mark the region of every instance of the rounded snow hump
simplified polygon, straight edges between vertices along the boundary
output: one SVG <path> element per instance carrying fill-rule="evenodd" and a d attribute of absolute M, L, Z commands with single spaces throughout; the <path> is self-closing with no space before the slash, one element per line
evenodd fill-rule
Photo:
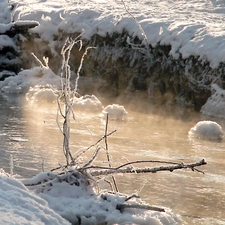
<path fill-rule="evenodd" d="M 194 127 L 192 127 L 188 133 L 189 137 L 192 138 L 198 138 L 208 140 L 219 141 L 223 139 L 224 135 L 224 133 L 221 126 L 217 123 L 213 121 L 205 120 L 207 121 L 201 121 L 197 123 Z"/>

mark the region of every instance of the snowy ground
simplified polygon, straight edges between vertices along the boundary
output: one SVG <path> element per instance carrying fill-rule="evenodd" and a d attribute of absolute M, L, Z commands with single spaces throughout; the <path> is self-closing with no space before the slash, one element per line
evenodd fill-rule
<path fill-rule="evenodd" d="M 192 55 L 199 56 L 199 60 L 208 60 L 212 68 L 217 68 L 220 62 L 225 62 L 225 5 L 224 1 L 211 0 L 191 1 L 182 0 L 178 1 L 155 0 L 151 1 L 144 0 L 142 1 L 125 1 L 127 8 L 137 19 L 143 28 L 147 37 L 147 42 L 154 46 L 158 43 L 162 44 L 170 44 L 172 48 L 170 53 L 175 58 L 181 56 L 186 58 Z M 0 211 L 2 215 L 0 219 L 0 224 L 69 224 L 66 220 L 62 219 L 56 212 L 76 223 L 77 218 L 71 218 L 73 211 L 77 212 L 79 203 L 84 205 L 79 209 L 83 212 L 88 211 L 90 217 L 83 218 L 83 224 L 95 224 L 99 218 L 96 217 L 96 212 L 100 212 L 109 224 L 117 223 L 121 224 L 130 223 L 158 225 L 162 224 L 167 225 L 177 224 L 178 218 L 169 209 L 165 213 L 157 212 L 147 212 L 139 211 L 135 214 L 132 210 L 122 215 L 111 206 L 125 197 L 118 197 L 113 200 L 112 196 L 108 196 L 111 200 L 104 202 L 98 194 L 91 192 L 85 192 L 86 196 L 92 196 L 91 204 L 80 194 L 80 203 L 74 196 L 73 186 L 66 184 L 54 184 L 50 191 L 39 192 L 39 197 L 30 192 L 21 182 L 1 174 L 0 179 L 0 190 L 1 204 Z M 16 5 L 13 15 L 13 21 L 24 20 L 33 20 L 38 21 L 40 25 L 32 30 L 32 32 L 39 33 L 42 41 L 48 41 L 53 53 L 56 43 L 53 36 L 61 30 L 71 33 L 84 31 L 82 38 L 90 39 L 93 34 L 104 36 L 108 33 L 119 32 L 126 28 L 131 37 L 137 35 L 140 39 L 144 37 L 134 19 L 126 12 L 123 2 L 119 1 L 95 0 L 81 1 L 50 1 L 26 0 L 16 1 L 12 0 L 9 2 Z M 39 80 L 40 68 L 36 67 L 26 71 L 22 71 L 19 75 L 13 78 L 11 77 L 0 83 L 0 89 L 5 92 L 26 93 L 31 85 L 53 85 L 59 88 L 59 78 L 49 68 L 45 68 L 42 78 Z M 7 24 L 11 21 L 10 11 L 5 9 L 6 5 L 1 2 L 1 12 L 0 23 Z M 212 97 L 201 112 L 215 115 L 217 112 L 209 110 L 215 103 Z M 219 111 L 223 106 L 223 101 L 216 94 L 217 105 Z M 0 39 L 1 46 L 12 43 L 6 37 Z M 10 27 L 1 25 L 0 30 L 6 30 Z M 214 86 L 217 92 L 224 93 L 219 87 Z M 53 210 L 49 209 L 48 204 Z M 105 214 L 108 209 L 109 213 Z"/>
<path fill-rule="evenodd" d="M 48 203 L 44 200 L 36 195 L 32 193 L 19 181 L 15 179 L 9 177 L 1 170 L 0 177 L 0 200 L 1 198 L 0 211 L 1 215 L 0 222 L 1 224 L 20 225 L 24 224 L 47 225 L 65 225 L 69 223 L 56 213 L 48 207 Z"/>
<path fill-rule="evenodd" d="M 224 15 L 225 11 L 225 5 L 224 1 L 211 0 L 191 1 L 182 0 L 176 1 L 169 1 L 165 0 L 161 1 L 154 0 L 150 1 L 145 0 L 141 1 L 137 1 L 125 0 L 124 2 L 129 10 L 137 19 L 143 28 L 146 34 L 148 42 L 154 46 L 159 42 L 161 44 L 172 44 L 171 54 L 175 57 L 178 57 L 180 53 L 184 59 L 191 55 L 200 56 L 200 60 L 208 60 L 213 68 L 217 67 L 220 62 L 225 62 L 225 19 Z M 24 0 L 19 2 L 11 0 L 11 3 L 17 4 L 17 8 L 15 9 L 14 20 L 35 20 L 39 22 L 40 26 L 32 30 L 41 34 L 42 39 L 48 41 L 53 40 L 53 35 L 58 33 L 61 30 L 71 33 L 85 31 L 83 35 L 84 38 L 90 39 L 93 34 L 98 34 L 103 37 L 107 33 L 111 34 L 116 31 L 120 32 L 125 29 L 133 36 L 138 35 L 141 39 L 143 37 L 138 26 L 131 16 L 125 10 L 122 1 L 90 0 L 86 1 L 82 0 L 76 2 L 67 0 L 63 2 L 59 0 L 55 1 L 33 0 L 32 1 Z"/>

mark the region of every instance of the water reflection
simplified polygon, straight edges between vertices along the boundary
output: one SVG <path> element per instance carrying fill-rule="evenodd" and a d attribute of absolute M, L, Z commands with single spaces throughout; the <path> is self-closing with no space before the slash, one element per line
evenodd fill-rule
<path fill-rule="evenodd" d="M 131 194 L 139 190 L 146 179 L 147 182 L 139 194 L 144 199 L 152 205 L 168 207 L 182 215 L 187 224 L 195 224 L 199 225 L 208 224 L 225 224 L 225 216 L 223 212 L 225 211 L 225 172 L 224 157 L 225 141 L 219 142 L 211 142 L 203 140 L 189 140 L 187 135 L 189 130 L 201 119 L 198 114 L 193 117 L 187 117 L 168 116 L 154 112 L 145 113 L 129 111 L 129 122 L 123 123 L 110 121 L 108 128 L 109 132 L 115 129 L 118 131 L 108 138 L 109 149 L 113 162 L 117 165 L 130 161 L 145 159 L 146 160 L 161 160 L 179 162 L 183 161 L 186 163 L 199 161 L 204 157 L 209 164 L 201 169 L 206 172 L 203 174 L 186 170 L 170 172 L 159 172 L 155 174 L 147 174 L 139 175 L 135 174 L 116 177 L 120 191 Z M 0 95 L 0 122 L 1 126 L 0 133 L 0 158 L 1 166 L 9 173 L 9 166 L 10 154 L 13 154 L 14 162 L 14 172 L 22 176 L 28 177 L 34 175 L 43 169 L 47 170 L 58 166 L 59 163 L 64 165 L 65 161 L 62 150 L 62 137 L 56 122 L 56 106 L 44 106 L 32 107 L 24 100 L 23 96 L 4 96 Z M 71 129 L 71 149 L 73 153 L 88 147 L 97 141 L 105 133 L 105 122 L 100 119 L 97 114 L 93 114 L 77 113 L 77 118 L 80 122 L 73 122 Z M 106 160 L 105 152 L 101 151 L 95 164 Z M 158 166 L 158 164 L 144 164 L 149 167 Z M 224 121 L 219 121 L 224 129 Z M 87 154 L 86 162 L 91 153 Z"/>

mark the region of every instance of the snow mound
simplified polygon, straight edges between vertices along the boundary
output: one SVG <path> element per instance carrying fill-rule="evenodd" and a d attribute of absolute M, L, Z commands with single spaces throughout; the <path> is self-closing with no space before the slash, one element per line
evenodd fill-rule
<path fill-rule="evenodd" d="M 202 107 L 200 111 L 201 113 L 205 115 L 212 116 L 220 118 L 225 118 L 225 91 L 216 84 L 212 84 L 211 89 L 212 94 L 205 104 Z"/>
<path fill-rule="evenodd" d="M 190 129 L 189 133 L 188 133 L 190 138 L 198 138 L 210 140 L 219 140 L 223 139 L 224 134 L 221 126 L 217 123 L 213 121 L 199 121 L 194 127 Z"/>
<path fill-rule="evenodd" d="M 57 99 L 57 95 L 56 92 L 51 85 L 44 85 L 46 86 L 38 85 L 33 86 L 35 87 L 30 87 L 30 88 L 26 95 L 26 99 L 32 104 L 37 103 L 55 103 Z"/>
<path fill-rule="evenodd" d="M 0 224 L 20 225 L 28 224 L 43 225 L 69 225 L 68 221 L 64 220 L 60 215 L 56 214 L 53 210 L 49 208 L 47 202 L 43 199 L 33 194 L 19 181 L 15 179 L 9 177 L 1 171 L 0 176 L 0 213 L 1 215 L 0 220 Z"/>
<path fill-rule="evenodd" d="M 0 1 L 0 32 L 4 33 L 5 30 L 3 30 L 2 31 L 1 26 L 7 24 L 11 22 L 11 7 L 8 3 L 8 1 Z"/>
<path fill-rule="evenodd" d="M 15 82 L 11 80 L 12 81 L 9 81 L 8 85 L 2 87 L 1 90 L 2 91 L 6 93 L 15 94 L 22 93 L 22 88 L 15 83 Z"/>
<path fill-rule="evenodd" d="M 103 107 L 102 104 L 98 98 L 94 95 L 85 95 L 80 97 L 76 97 L 75 96 L 73 105 L 75 109 L 80 110 L 88 111 L 93 112 L 97 112 L 101 111 Z"/>
<path fill-rule="evenodd" d="M 55 74 L 50 68 L 34 67 L 31 69 L 24 70 L 18 73 L 18 75 L 11 77 L 6 78 L 4 81 L 0 81 L 0 88 L 3 92 L 6 85 L 8 87 L 10 82 L 18 88 L 20 87 L 22 93 L 27 93 L 30 87 L 37 85 L 51 85 L 57 88 L 60 88 L 61 82 L 60 77 Z"/>
<path fill-rule="evenodd" d="M 38 174 L 36 177 L 22 181 L 27 185 L 30 184 L 40 184 L 38 189 L 37 187 L 35 191 L 37 194 L 48 202 L 50 207 L 56 212 L 73 224 L 89 225 L 106 224 L 139 224 L 143 225 L 147 224 L 168 225 L 180 224 L 180 218 L 175 215 L 171 210 L 167 209 L 163 212 L 148 210 L 133 208 L 119 210 L 116 205 L 125 203 L 132 204 L 144 203 L 138 198 L 132 198 L 126 201 L 128 197 L 123 194 L 117 193 L 118 194 L 113 194 L 106 191 L 97 192 L 90 183 L 92 182 L 92 178 L 80 173 L 76 170 L 71 170 L 59 175 L 52 172 L 47 173 L 47 172 Z"/>
<path fill-rule="evenodd" d="M 126 121 L 128 118 L 128 113 L 124 107 L 124 106 L 116 104 L 112 104 L 107 106 L 103 109 L 101 115 L 100 113 L 100 117 L 106 117 L 107 113 L 109 118 L 109 119 L 116 120 L 122 120 Z"/>

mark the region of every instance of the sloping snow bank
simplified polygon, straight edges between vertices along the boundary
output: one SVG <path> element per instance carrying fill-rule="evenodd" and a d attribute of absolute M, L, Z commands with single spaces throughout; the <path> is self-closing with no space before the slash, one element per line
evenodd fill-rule
<path fill-rule="evenodd" d="M 67 173 L 59 175 L 51 172 L 47 172 L 41 173 L 30 179 L 22 180 L 25 185 L 36 184 L 35 191 L 38 195 L 49 203 L 49 207 L 73 224 L 91 225 L 104 224 L 121 224 L 162 225 L 176 225 L 181 223 L 180 218 L 173 213 L 170 209 L 165 209 L 165 212 L 140 209 L 126 209 L 120 210 L 116 208 L 119 203 L 123 204 L 128 197 L 123 194 L 114 194 L 104 191 L 99 192 L 89 183 L 94 181 L 90 178 L 87 181 L 87 176 L 72 170 Z M 125 202 L 131 204 L 143 204 L 144 202 L 137 198 L 133 198 Z M 34 189 L 33 185 L 30 187 Z"/>
<path fill-rule="evenodd" d="M 170 53 L 175 59 L 181 57 L 185 59 L 191 56 L 197 56 L 201 62 L 209 61 L 212 68 L 218 67 L 220 62 L 225 62 L 225 56 L 224 52 L 225 46 L 224 40 L 225 34 L 224 16 L 225 12 L 223 3 L 217 3 L 210 1 L 197 1 L 193 0 L 188 3 L 184 0 L 178 1 L 151 1 L 145 0 L 136 2 L 128 0 L 126 3 L 130 12 L 138 19 L 146 34 L 148 43 L 155 47 L 158 42 L 161 45 L 172 45 Z M 89 40 L 95 34 L 104 37 L 108 34 L 112 35 L 117 32 L 121 33 L 126 29 L 131 37 L 137 37 L 143 41 L 143 35 L 136 22 L 126 11 L 122 2 L 118 1 L 81 0 L 77 2 L 71 1 L 62 2 L 61 0 L 54 1 L 36 0 L 29 0 L 19 1 L 12 0 L 11 3 L 17 5 L 13 15 L 15 21 L 20 20 L 36 20 L 41 24 L 31 32 L 38 33 L 43 41 L 49 42 L 53 52 L 55 47 L 57 47 L 57 41 L 53 38 L 62 31 L 68 34 L 72 34 L 84 31 L 82 38 Z"/>
<path fill-rule="evenodd" d="M 64 219 L 47 206 L 49 205 L 45 200 L 31 192 L 19 181 L 15 179 L 8 177 L 5 173 L 0 172 L 0 215 L 1 213 L 0 220 L 0 224 L 9 225 L 22 225 L 26 224 L 35 225 L 69 225 L 69 222 Z"/>
<path fill-rule="evenodd" d="M 29 64 L 25 69 L 33 66 L 30 55 L 32 51 L 40 57 L 49 56 L 50 66 L 55 73 L 59 72 L 60 50 L 67 36 L 73 37 L 82 32 L 83 46 L 93 46 L 97 48 L 88 52 L 89 61 L 83 68 L 82 75 L 92 77 L 99 76 L 103 77 L 107 84 L 103 88 L 100 83 L 102 94 L 111 92 L 117 96 L 127 90 L 148 91 L 149 98 L 157 96 L 156 101 L 167 102 L 167 95 L 171 94 L 170 103 L 200 109 L 210 94 L 210 84 L 216 80 L 223 83 L 222 77 L 224 68 L 225 56 L 224 52 L 225 46 L 224 39 L 225 35 L 224 16 L 225 12 L 223 3 L 215 1 L 198 1 L 192 0 L 187 3 L 185 0 L 178 1 L 149 1 L 145 0 L 136 2 L 129 0 L 125 1 L 130 11 L 137 19 L 143 28 L 147 38 L 143 40 L 143 35 L 135 20 L 126 11 L 121 1 L 89 0 L 83 0 L 76 2 L 58 0 L 54 1 L 34 0 L 30 1 L 26 0 L 18 2 L 14 0 L 10 2 L 17 5 L 13 12 L 14 21 L 35 20 L 40 25 L 30 31 L 33 38 L 23 38 L 23 50 L 24 61 Z M 73 59 L 72 71 L 76 66 L 79 53 L 72 53 Z M 90 84 L 90 89 L 98 82 Z"/>

